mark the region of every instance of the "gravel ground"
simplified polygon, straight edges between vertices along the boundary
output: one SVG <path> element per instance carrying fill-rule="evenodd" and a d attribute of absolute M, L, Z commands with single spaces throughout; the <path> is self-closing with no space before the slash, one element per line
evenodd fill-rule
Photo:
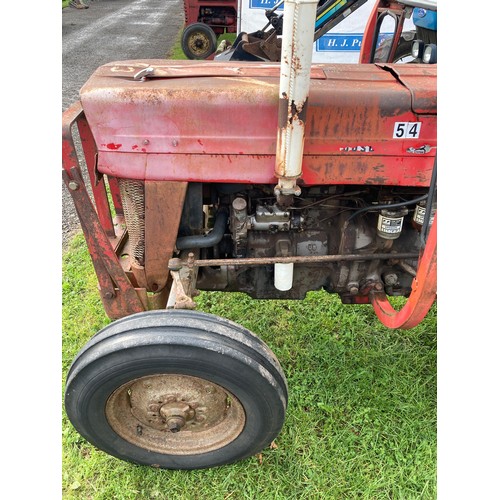
<path fill-rule="evenodd" d="M 113 61 L 132 59 L 151 59 L 166 58 L 176 41 L 180 30 L 184 24 L 183 0 L 84 0 L 89 7 L 88 9 L 78 9 L 69 7 L 62 10 L 62 107 L 63 111 L 78 99 L 80 88 L 100 65 Z M 70 196 L 62 182 L 62 242 L 64 251 L 73 235 L 80 231 L 80 225 Z"/>

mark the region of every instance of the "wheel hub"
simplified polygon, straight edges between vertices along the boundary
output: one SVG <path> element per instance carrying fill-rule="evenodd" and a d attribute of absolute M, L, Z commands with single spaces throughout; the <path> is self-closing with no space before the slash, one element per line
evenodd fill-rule
<path fill-rule="evenodd" d="M 121 437 L 138 446 L 162 453 L 181 454 L 201 453 L 214 450 L 231 442 L 242 432 L 245 421 L 245 413 L 241 404 L 232 394 L 222 387 L 209 381 L 188 375 L 166 374 L 158 374 L 137 379 L 118 388 L 109 398 L 106 405 L 106 416 L 110 425 Z"/>
<path fill-rule="evenodd" d="M 189 45 L 192 52 L 198 55 L 203 53 L 208 50 L 209 45 L 209 41 L 207 37 L 200 33 L 196 33 L 191 39 L 188 45 Z"/>
<path fill-rule="evenodd" d="M 173 402 L 169 403 L 166 403 L 160 407 L 159 412 L 161 416 L 164 420 L 168 429 L 172 432 L 177 432 L 181 430 L 181 428 L 185 426 L 187 421 L 191 421 L 195 416 L 195 410 L 190 405 L 180 402 Z"/>

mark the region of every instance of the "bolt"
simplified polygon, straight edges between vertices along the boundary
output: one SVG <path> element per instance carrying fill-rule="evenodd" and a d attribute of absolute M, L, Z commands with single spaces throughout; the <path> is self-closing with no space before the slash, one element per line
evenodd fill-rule
<path fill-rule="evenodd" d="M 171 258 L 168 263 L 168 268 L 172 271 L 179 271 L 182 267 L 182 263 L 181 259 L 177 258 Z"/>
<path fill-rule="evenodd" d="M 179 143 L 177 140 L 173 140 L 172 142 L 172 146 L 175 147 L 177 147 Z"/>
<path fill-rule="evenodd" d="M 150 141 L 148 139 L 144 139 L 146 140 L 143 140 L 143 145 L 149 145 Z"/>
<path fill-rule="evenodd" d="M 79 187 L 78 183 L 74 181 L 70 181 L 68 184 L 69 189 L 74 191 L 78 189 Z"/>
<path fill-rule="evenodd" d="M 111 299 L 115 296 L 113 292 L 109 291 L 104 294 L 104 297 L 109 300 L 110 299 Z"/>
<path fill-rule="evenodd" d="M 183 417 L 179 416 L 173 416 L 168 418 L 166 423 L 169 430 L 174 433 L 179 432 L 181 429 L 185 424 L 185 420 Z"/>
<path fill-rule="evenodd" d="M 245 210 L 247 207 L 247 203 L 245 199 L 241 197 L 238 197 L 233 200 L 232 205 L 235 211 L 239 212 Z"/>
<path fill-rule="evenodd" d="M 383 284 L 379 282 L 376 282 L 374 285 L 375 290 L 378 291 L 382 291 L 384 288 Z"/>
<path fill-rule="evenodd" d="M 356 286 L 351 286 L 349 289 L 349 293 L 353 295 L 355 295 L 359 292 L 359 288 Z"/>

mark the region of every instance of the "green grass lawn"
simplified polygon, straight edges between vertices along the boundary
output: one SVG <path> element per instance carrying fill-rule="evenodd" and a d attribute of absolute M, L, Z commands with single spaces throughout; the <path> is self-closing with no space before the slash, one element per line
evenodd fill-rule
<path fill-rule="evenodd" d="M 369 306 L 345 306 L 334 296 L 319 292 L 310 293 L 304 301 L 254 301 L 243 294 L 201 293 L 196 299 L 199 310 L 228 318 L 241 324 L 260 336 L 274 351 L 281 363 L 288 379 L 290 398 L 285 424 L 272 449 L 265 449 L 262 454 L 232 465 L 202 471 L 169 471 L 134 465 L 116 459 L 96 449 L 79 436 L 63 413 L 63 498 L 68 499 L 204 499 L 208 500 L 223 499 L 435 499 L 436 492 L 436 306 L 419 326 L 409 331 L 389 330 L 380 325 Z M 83 236 L 78 235 L 63 259 L 63 372 L 64 378 L 75 354 L 90 337 L 109 322 L 103 311 L 97 289 L 97 283 Z"/>

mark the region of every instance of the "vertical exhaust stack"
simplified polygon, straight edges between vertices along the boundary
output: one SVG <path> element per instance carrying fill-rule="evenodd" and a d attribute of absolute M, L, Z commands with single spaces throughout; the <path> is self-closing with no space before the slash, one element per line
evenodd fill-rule
<path fill-rule="evenodd" d="M 292 204 L 294 196 L 300 195 L 301 191 L 296 181 L 302 176 L 302 163 L 306 112 L 310 83 L 310 75 L 314 38 L 314 33 L 318 0 L 285 0 L 284 4 L 282 49 L 279 97 L 277 142 L 275 174 L 278 179 L 278 183 L 275 188 L 278 205 L 285 207 Z"/>
<path fill-rule="evenodd" d="M 275 173 L 279 183 L 275 186 L 275 194 L 278 206 L 284 208 L 289 207 L 293 202 L 293 197 L 300 195 L 301 191 L 297 183 L 302 174 L 302 165 L 305 131 L 307 103 L 309 91 L 315 25 L 318 0 L 284 0 L 283 29 L 279 97 L 277 143 Z M 293 284 L 294 263 L 281 264 L 277 263 L 274 270 L 276 289 L 284 291 L 291 289 Z"/>

